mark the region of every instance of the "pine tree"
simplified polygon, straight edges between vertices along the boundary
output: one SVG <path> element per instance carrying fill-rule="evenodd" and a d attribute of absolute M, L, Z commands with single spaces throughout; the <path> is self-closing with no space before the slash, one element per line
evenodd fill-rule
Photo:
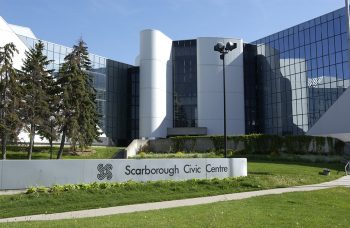
<path fill-rule="evenodd" d="M 81 149 L 91 146 L 94 140 L 99 140 L 100 133 L 98 130 L 98 125 L 100 116 L 97 110 L 96 91 L 93 86 L 93 80 L 92 75 L 88 73 L 88 70 L 91 70 L 91 63 L 88 56 L 87 46 L 81 38 L 76 48 L 80 54 L 82 60 L 82 64 L 80 68 L 81 72 L 81 76 L 84 80 L 84 92 L 81 98 L 81 102 L 79 103 L 81 112 L 79 114 L 79 121 L 80 131 L 79 137 L 77 140 Z"/>
<path fill-rule="evenodd" d="M 76 150 L 77 143 L 81 149 L 83 149 L 91 145 L 94 140 L 98 140 L 100 134 L 97 127 L 99 119 L 99 115 L 97 111 L 96 102 L 96 92 L 92 85 L 92 79 L 88 71 L 91 70 L 91 61 L 90 61 L 87 47 L 84 41 L 80 39 L 77 45 L 73 45 L 73 51 L 65 57 L 65 61 L 60 69 L 58 80 L 57 82 L 61 89 L 60 122 L 62 135 L 60 147 L 57 158 L 61 159 L 66 136 L 71 140 L 73 150 Z"/>
<path fill-rule="evenodd" d="M 20 125 L 20 119 L 19 112 L 20 108 L 21 96 L 21 90 L 17 72 L 13 66 L 13 61 L 12 59 L 15 53 L 18 53 L 18 51 L 13 43 L 7 43 L 4 47 L 0 47 L 0 129 L 2 149 L 2 159 L 6 159 L 6 147 L 7 143 L 10 138 L 16 138 L 19 131 Z"/>
<path fill-rule="evenodd" d="M 25 52 L 26 57 L 23 63 L 21 79 L 24 90 L 26 94 L 23 99 L 24 99 L 26 104 L 24 113 L 24 123 L 28 126 L 30 139 L 28 154 L 28 159 L 31 159 L 35 136 L 39 129 L 42 136 L 46 136 L 45 132 L 49 132 L 48 120 L 51 114 L 50 105 L 50 98 L 49 89 L 53 83 L 52 70 L 47 69 L 51 61 L 43 53 L 44 45 L 40 40 L 34 47 Z"/>
<path fill-rule="evenodd" d="M 57 119 L 59 102 L 60 102 L 58 94 L 59 92 L 59 87 L 57 86 L 56 79 L 54 74 L 48 76 L 47 80 L 47 84 L 46 93 L 48 97 L 49 111 L 50 114 L 49 117 L 44 119 L 43 121 L 43 125 L 39 126 L 38 125 L 38 130 L 37 134 L 49 140 L 50 146 L 50 159 L 52 159 L 52 146 L 53 140 L 57 140 L 58 138 L 57 125 Z"/>

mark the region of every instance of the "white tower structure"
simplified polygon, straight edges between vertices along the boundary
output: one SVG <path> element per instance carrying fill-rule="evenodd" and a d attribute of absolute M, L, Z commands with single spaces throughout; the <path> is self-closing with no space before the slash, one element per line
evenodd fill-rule
<path fill-rule="evenodd" d="M 147 29 L 141 32 L 140 51 L 140 117 L 139 124 L 140 138 L 151 138 L 166 137 L 167 128 L 172 126 L 172 78 L 171 67 L 172 65 L 171 58 L 172 40 L 168 37 L 159 31 Z"/>

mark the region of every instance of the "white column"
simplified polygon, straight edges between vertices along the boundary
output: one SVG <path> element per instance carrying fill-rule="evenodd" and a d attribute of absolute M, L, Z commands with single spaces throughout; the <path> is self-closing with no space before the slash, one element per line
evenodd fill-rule
<path fill-rule="evenodd" d="M 171 127 L 172 119 L 172 103 L 171 64 L 171 58 L 172 40 L 168 37 L 159 31 L 147 29 L 141 32 L 140 57 L 140 128 L 140 138 L 153 138 L 166 137 L 167 127 Z"/>

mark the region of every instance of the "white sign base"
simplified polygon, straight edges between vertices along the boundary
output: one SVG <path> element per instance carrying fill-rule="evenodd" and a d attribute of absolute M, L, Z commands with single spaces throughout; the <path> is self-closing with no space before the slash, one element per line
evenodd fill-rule
<path fill-rule="evenodd" d="M 0 189 L 23 189 L 32 186 L 51 186 L 57 184 L 70 184 L 99 182 L 124 182 L 129 180 L 138 181 L 177 180 L 235 177 L 242 176 L 247 176 L 247 158 L 208 158 L 206 159 L 120 159 L 80 160 L 6 160 L 0 161 Z"/>

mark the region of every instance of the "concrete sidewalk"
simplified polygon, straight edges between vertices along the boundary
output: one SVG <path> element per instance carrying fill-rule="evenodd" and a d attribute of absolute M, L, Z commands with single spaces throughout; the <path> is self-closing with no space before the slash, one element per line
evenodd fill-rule
<path fill-rule="evenodd" d="M 25 193 L 26 191 L 26 189 L 22 189 L 24 190 L 2 190 L 0 191 L 0 195 L 12 195 L 16 194 Z"/>
<path fill-rule="evenodd" d="M 223 201 L 237 200 L 249 198 L 251 197 L 292 192 L 309 191 L 325 189 L 339 186 L 350 187 L 350 176 L 345 176 L 333 181 L 317 184 L 274 189 L 237 193 L 214 196 L 179 200 L 168 201 L 121 206 L 105 208 L 93 209 L 50 214 L 43 214 L 0 219 L 0 223 L 10 222 L 29 221 L 56 220 L 65 219 L 85 218 L 91 217 L 112 215 L 153 210 L 195 205 L 206 204 Z"/>

